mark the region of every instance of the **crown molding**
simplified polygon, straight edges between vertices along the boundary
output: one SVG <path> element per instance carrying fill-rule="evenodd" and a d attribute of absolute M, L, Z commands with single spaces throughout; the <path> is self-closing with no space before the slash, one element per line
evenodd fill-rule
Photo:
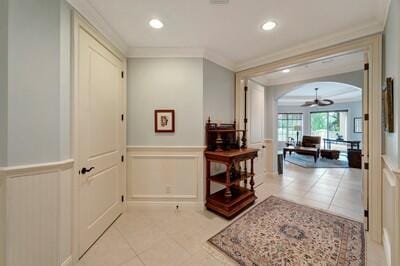
<path fill-rule="evenodd" d="M 257 66 L 273 62 L 282 59 L 302 54 L 308 52 L 323 48 L 370 35 L 382 32 L 384 27 L 382 23 L 373 22 L 373 23 L 349 30 L 329 35 L 297 46 L 264 56 L 260 56 L 254 59 L 235 63 L 231 60 L 203 48 L 175 47 L 130 47 L 127 57 L 131 58 L 204 58 L 228 69 L 232 71 L 237 72 Z"/>
<path fill-rule="evenodd" d="M 129 58 L 204 58 L 217 64 L 232 71 L 235 71 L 235 66 L 233 62 L 206 49 L 201 48 L 179 47 L 130 47 L 128 55 Z"/>
<path fill-rule="evenodd" d="M 344 66 L 333 66 L 328 69 L 317 71 L 312 71 L 306 74 L 297 74 L 293 73 L 281 78 L 273 79 L 263 82 L 257 81 L 265 86 L 274 86 L 292 83 L 305 81 L 312 82 L 311 80 L 318 78 L 328 77 L 333 75 L 337 75 L 357 71 L 363 70 L 363 62 L 356 62 L 358 63 L 348 64 Z"/>
<path fill-rule="evenodd" d="M 126 56 L 128 53 L 128 46 L 126 42 L 119 36 L 113 28 L 87 0 L 66 0 L 73 8 L 91 24 L 102 34 L 116 47 L 119 49 L 122 54 Z"/>
<path fill-rule="evenodd" d="M 383 11 L 383 30 L 386 26 L 386 23 L 388 18 L 389 10 L 391 2 L 391 0 L 384 0 Z"/>
<path fill-rule="evenodd" d="M 237 72 L 250 68 L 308 52 L 370 35 L 382 32 L 386 22 L 391 0 L 386 0 L 378 18 L 378 21 L 348 30 L 326 36 L 306 43 L 273 53 L 256 57 L 252 59 L 235 62 L 223 56 L 204 48 L 172 47 L 130 47 L 126 42 L 93 6 L 86 0 L 66 0 L 70 5 L 84 17 L 126 56 L 132 58 L 177 58 L 181 57 L 186 58 L 204 58 L 228 69 L 232 71 Z"/>
<path fill-rule="evenodd" d="M 279 52 L 270 54 L 263 56 L 259 56 L 253 59 L 241 62 L 236 64 L 235 71 L 242 71 L 254 67 L 280 60 L 286 58 L 291 57 L 327 47 L 346 42 L 352 40 L 371 35 L 382 32 L 384 29 L 383 23 L 374 22 L 369 24 L 358 27 L 352 29 L 329 35 L 303 44 L 279 51 Z"/>

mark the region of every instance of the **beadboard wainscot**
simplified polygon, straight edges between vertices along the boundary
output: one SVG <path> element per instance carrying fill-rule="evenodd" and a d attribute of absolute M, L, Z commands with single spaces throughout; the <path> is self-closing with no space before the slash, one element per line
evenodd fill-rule
<path fill-rule="evenodd" d="M 204 187 L 203 176 L 204 154 L 205 146 L 127 146 L 127 194 L 128 204 L 146 204 L 153 205 L 184 204 L 188 205 L 203 206 L 204 202 Z"/>
<path fill-rule="evenodd" d="M 5 255 L 5 265 L 9 266 L 30 265 L 34 266 L 53 265 L 72 266 L 71 251 L 71 192 L 72 172 L 74 160 L 71 159 L 62 161 L 48 163 L 29 165 L 13 166 L 0 168 L 0 210 L 2 219 L 0 223 L 4 231 L 0 233 L 2 250 L 0 254 Z"/>
<path fill-rule="evenodd" d="M 382 205 L 383 223 L 383 243 L 387 265 L 389 266 L 400 265 L 400 169 L 395 166 L 388 156 L 382 155 L 382 169 L 383 201 Z"/>

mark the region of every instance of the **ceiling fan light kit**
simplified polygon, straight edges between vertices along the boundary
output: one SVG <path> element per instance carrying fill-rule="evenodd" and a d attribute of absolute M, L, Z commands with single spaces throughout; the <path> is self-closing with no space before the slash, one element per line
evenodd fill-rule
<path fill-rule="evenodd" d="M 315 100 L 311 101 L 307 101 L 300 107 L 309 107 L 324 106 L 328 106 L 334 104 L 334 101 L 333 101 L 329 99 L 321 99 L 323 100 L 318 99 L 318 88 L 315 88 Z"/>

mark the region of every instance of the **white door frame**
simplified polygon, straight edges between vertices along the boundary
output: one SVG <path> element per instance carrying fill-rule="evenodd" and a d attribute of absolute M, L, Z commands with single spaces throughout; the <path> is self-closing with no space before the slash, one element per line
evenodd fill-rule
<path fill-rule="evenodd" d="M 103 45 L 118 58 L 123 62 L 123 71 L 124 75 L 122 96 L 124 120 L 122 142 L 122 148 L 125 158 L 126 158 L 126 129 L 126 105 L 127 81 L 126 77 L 127 61 L 125 56 L 109 41 L 87 21 L 74 10 L 72 13 L 72 26 L 71 59 L 72 73 L 71 78 L 72 90 L 71 103 L 71 145 L 72 157 L 75 162 L 79 162 L 79 156 L 78 152 L 79 142 L 79 119 L 78 76 L 79 62 L 78 58 L 79 52 L 79 30 L 82 28 Z M 79 243 L 80 221 L 79 217 L 80 199 L 80 187 L 79 164 L 75 163 L 73 168 L 72 197 L 72 252 L 73 264 L 77 264 L 79 257 Z M 126 200 L 126 159 L 124 160 L 122 168 L 122 192 Z M 122 209 L 126 209 L 126 201 L 125 202 Z"/>
<path fill-rule="evenodd" d="M 238 123 L 239 128 L 243 127 L 244 107 L 243 101 L 244 93 L 240 86 L 241 80 L 245 80 L 253 77 L 314 61 L 324 57 L 331 57 L 335 55 L 345 54 L 363 51 L 368 55 L 368 60 L 370 69 L 369 84 L 369 101 L 368 105 L 369 109 L 369 128 L 368 132 L 370 138 L 369 149 L 369 233 L 372 240 L 381 243 L 382 239 L 382 194 L 381 149 L 382 138 L 381 125 L 381 87 L 382 81 L 381 77 L 382 61 L 382 35 L 380 33 L 350 41 L 298 55 L 286 58 L 238 72 L 236 73 L 235 104 L 235 118 Z"/>

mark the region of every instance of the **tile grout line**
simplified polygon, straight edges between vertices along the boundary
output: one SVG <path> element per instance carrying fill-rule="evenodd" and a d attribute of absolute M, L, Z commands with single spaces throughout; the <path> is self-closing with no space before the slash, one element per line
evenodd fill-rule
<path fill-rule="evenodd" d="M 333 201 L 340 186 L 340 185 L 342 182 L 344 174 L 344 172 L 343 172 L 340 178 L 339 184 L 338 185 L 336 189 L 334 194 L 333 195 L 330 204 L 329 202 L 329 206 L 328 208 L 329 210 L 332 205 Z"/>

